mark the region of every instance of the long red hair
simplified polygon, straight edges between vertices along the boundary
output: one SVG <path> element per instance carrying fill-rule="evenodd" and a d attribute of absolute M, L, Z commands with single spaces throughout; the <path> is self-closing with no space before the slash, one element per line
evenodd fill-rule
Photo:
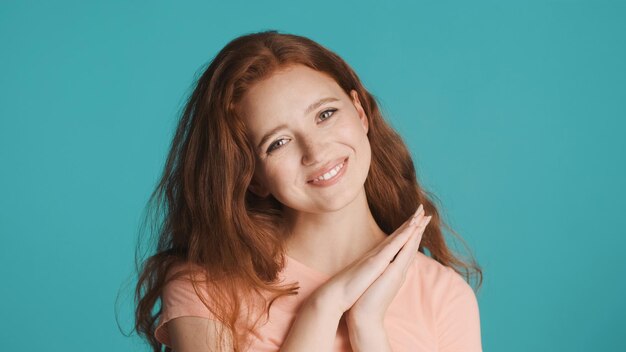
<path fill-rule="evenodd" d="M 372 155 L 369 173 L 364 185 L 370 209 L 380 228 L 389 235 L 412 214 L 420 203 L 433 217 L 423 236 L 419 251 L 428 250 L 430 257 L 461 274 L 469 282 L 472 275 L 478 275 L 477 291 L 482 284 L 482 271 L 474 259 L 466 261 L 451 251 L 446 244 L 442 230 L 446 228 L 467 247 L 461 237 L 444 223 L 429 193 L 419 185 L 410 153 L 401 137 L 383 118 L 373 95 L 366 90 L 352 68 L 332 51 L 305 37 L 270 30 L 241 36 L 229 42 L 213 59 L 199 78 L 187 102 L 176 130 L 161 179 L 146 205 L 150 213 L 146 219 L 150 223 L 155 246 L 144 261 L 137 251 L 138 280 L 135 291 L 135 330 L 149 342 L 155 352 L 164 348 L 153 335 L 161 313 L 160 296 L 167 282 L 182 275 L 190 278 L 200 297 L 207 307 L 234 337 L 235 351 L 243 350 L 245 337 L 260 320 L 248 325 L 248 329 L 236 329 L 235 325 L 243 307 L 237 297 L 251 302 L 270 292 L 271 299 L 264 301 L 264 314 L 268 314 L 272 301 L 281 296 L 296 293 L 298 286 L 278 286 L 277 278 L 285 263 L 283 244 L 279 235 L 282 230 L 282 206 L 274 197 L 260 198 L 248 190 L 255 168 L 254 148 L 245 131 L 238 105 L 242 96 L 253 85 L 286 65 L 301 64 L 330 75 L 348 95 L 352 89 L 356 90 L 369 121 L 368 135 Z M 168 274 L 175 265 L 188 268 L 174 277 Z M 203 276 L 189 275 L 198 267 L 202 268 Z"/>

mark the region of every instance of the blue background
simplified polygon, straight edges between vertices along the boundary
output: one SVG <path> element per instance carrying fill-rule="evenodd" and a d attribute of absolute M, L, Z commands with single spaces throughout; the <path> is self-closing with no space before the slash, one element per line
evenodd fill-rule
<path fill-rule="evenodd" d="M 229 40 L 244 33 L 272 29 L 308 36 L 338 53 L 357 71 L 365 85 L 378 99 L 391 124 L 401 132 L 415 157 L 419 180 L 438 197 L 446 220 L 467 242 L 484 270 L 485 284 L 479 295 L 484 351 L 625 351 L 626 277 L 624 220 L 626 129 L 626 3 L 618 1 L 541 1 L 301 2 L 274 2 L 40 1 L 3 1 L 0 7 L 0 235 L 0 336 L 4 351 L 73 351 L 148 350 L 138 337 L 125 337 L 118 329 L 115 316 L 116 296 L 121 327 L 127 333 L 131 326 L 133 257 L 143 207 L 161 172 L 176 120 L 197 73 Z"/>

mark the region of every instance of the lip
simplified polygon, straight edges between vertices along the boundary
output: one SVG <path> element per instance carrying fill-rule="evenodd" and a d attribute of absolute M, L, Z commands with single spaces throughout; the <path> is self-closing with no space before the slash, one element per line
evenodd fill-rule
<path fill-rule="evenodd" d="M 309 184 L 315 186 L 327 186 L 336 183 L 343 175 L 348 165 L 348 157 L 344 157 L 336 160 L 328 164 L 320 172 L 316 173 L 317 176 L 312 177 L 306 182 Z M 318 177 L 323 175 L 331 170 L 338 165 L 342 163 L 343 161 L 344 165 L 334 177 L 329 180 L 326 180 L 313 183 L 313 180 Z"/>

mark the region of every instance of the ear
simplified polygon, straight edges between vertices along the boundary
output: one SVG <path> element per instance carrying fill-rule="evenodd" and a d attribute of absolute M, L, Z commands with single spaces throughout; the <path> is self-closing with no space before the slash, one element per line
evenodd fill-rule
<path fill-rule="evenodd" d="M 356 90 L 352 89 L 350 92 L 351 96 L 353 100 L 353 103 L 359 115 L 359 118 L 366 134 L 367 134 L 369 126 L 369 124 L 368 119 L 362 106 L 359 99 L 358 94 Z"/>
<path fill-rule="evenodd" d="M 258 196 L 262 198 L 266 198 L 270 193 L 261 183 L 256 180 L 256 176 L 255 178 L 254 176 L 248 188 L 249 190 Z"/>

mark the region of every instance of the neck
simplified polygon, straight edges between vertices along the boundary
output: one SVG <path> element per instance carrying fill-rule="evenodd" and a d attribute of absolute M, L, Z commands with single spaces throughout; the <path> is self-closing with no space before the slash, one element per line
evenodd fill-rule
<path fill-rule="evenodd" d="M 387 235 L 378 226 L 368 206 L 365 190 L 363 188 L 358 196 L 349 204 L 336 212 L 314 213 L 309 213 L 287 210 L 288 228 L 289 234 L 284 245 L 288 255 L 315 270 L 332 276 L 363 255 L 381 242 Z"/>

